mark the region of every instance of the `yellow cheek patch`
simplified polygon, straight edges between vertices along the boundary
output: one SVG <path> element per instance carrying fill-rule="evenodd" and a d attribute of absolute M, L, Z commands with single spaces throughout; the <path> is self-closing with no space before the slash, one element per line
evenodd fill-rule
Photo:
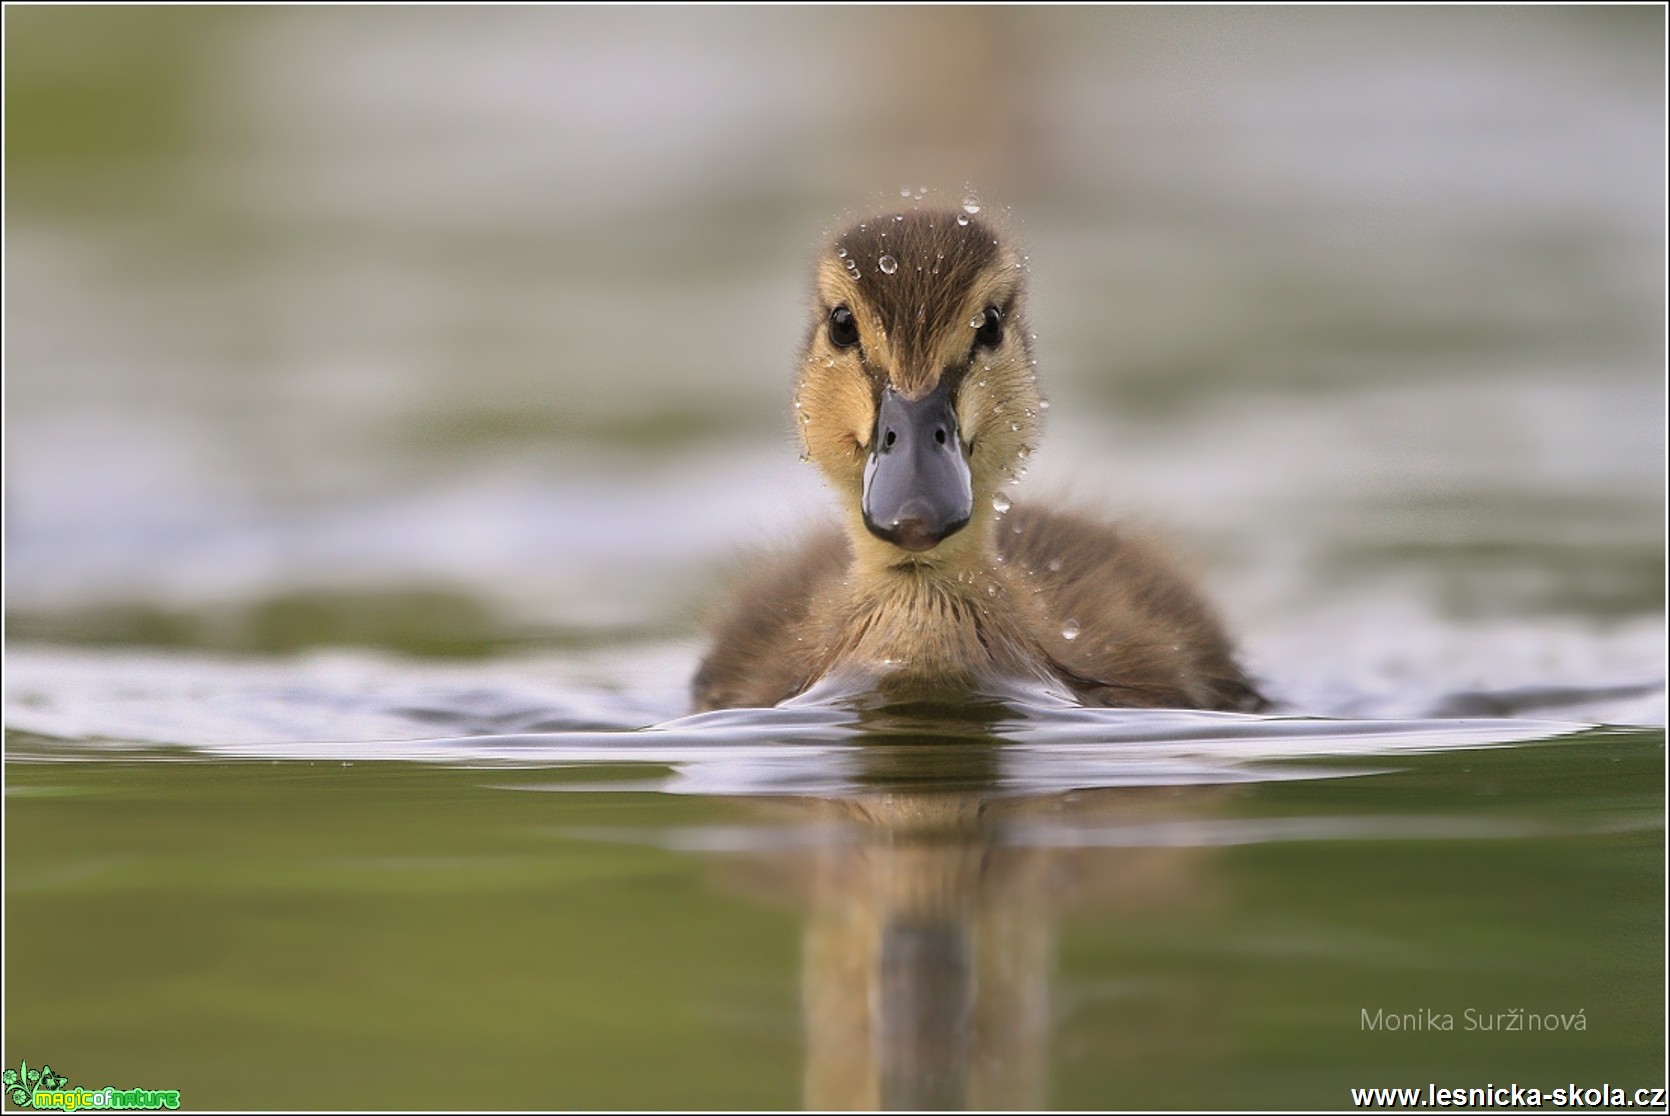
<path fill-rule="evenodd" d="M 807 456 L 827 470 L 845 468 L 862 459 L 862 451 L 867 448 L 874 424 L 874 404 L 870 384 L 854 353 L 846 352 L 834 356 L 818 354 L 822 351 L 815 345 L 802 366 L 796 398 L 796 413 Z"/>

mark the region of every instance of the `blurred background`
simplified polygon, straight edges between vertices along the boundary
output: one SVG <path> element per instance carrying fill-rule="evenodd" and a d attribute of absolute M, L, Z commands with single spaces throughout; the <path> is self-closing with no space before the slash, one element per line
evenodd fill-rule
<path fill-rule="evenodd" d="M 1030 256 L 1042 380 L 1054 402 L 1044 450 L 1018 498 L 1058 497 L 1160 523 L 1200 560 L 1271 688 L 1322 711 L 1410 712 L 1451 688 L 1662 677 L 1664 134 L 1662 13 L 1653 8 L 557 9 L 26 8 L 6 11 L 6 590 L 12 639 L 268 652 L 346 643 L 428 655 L 695 639 L 706 598 L 740 552 L 790 536 L 830 507 L 793 445 L 786 405 L 813 254 L 828 229 L 871 208 L 975 197 L 1014 226 Z M 673 711 L 697 649 L 692 641 L 639 684 Z"/>

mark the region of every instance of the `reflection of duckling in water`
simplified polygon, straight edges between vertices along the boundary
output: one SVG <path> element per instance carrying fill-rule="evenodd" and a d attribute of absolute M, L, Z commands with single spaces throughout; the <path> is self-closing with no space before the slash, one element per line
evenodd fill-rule
<path fill-rule="evenodd" d="M 805 1104 L 808 1109 L 1038 1109 L 1047 1103 L 1057 1037 L 1073 1046 L 1074 1030 L 1056 1036 L 1057 1023 L 1081 992 L 1085 971 L 1054 975 L 1057 931 L 1072 913 L 1100 909 L 1098 939 L 1110 931 L 1197 922 L 1220 906 L 1223 896 L 1210 847 L 1141 842 L 1098 844 L 1094 834 L 1107 825 L 1133 829 L 1214 814 L 1225 795 L 1220 787 L 1113 788 L 1035 795 L 979 788 L 981 767 L 997 787 L 1000 745 L 950 747 L 943 740 L 902 746 L 879 741 L 863 758 L 865 778 L 875 789 L 847 798 L 749 799 L 745 808 L 822 833 L 821 841 L 771 842 L 722 864 L 731 885 L 763 899 L 791 898 L 807 910 L 802 959 L 802 1005 L 806 1030 Z M 1199 1005 L 1212 994 L 1195 982 L 1170 980 L 1132 1000 L 1141 1007 L 1136 1031 L 1117 1031 L 1117 1047 L 1096 1049 L 1098 1064 L 1128 1066 L 1152 1056 L 1171 1057 L 1217 1043 L 1218 1025 Z M 962 791 L 910 790 L 948 749 L 959 753 Z"/>
<path fill-rule="evenodd" d="M 844 503 L 845 533 L 821 533 L 746 584 L 693 682 L 697 709 L 778 704 L 827 678 L 854 679 L 893 693 L 971 690 L 1001 693 L 1016 681 L 1040 683 L 1090 705 L 1254 710 L 1265 704 L 1234 660 L 1231 643 L 1207 604 L 1157 550 L 1120 530 L 1065 513 L 1009 506 L 1002 492 L 1035 446 L 1041 407 L 1024 318 L 1022 262 L 985 221 L 962 213 L 921 210 L 872 218 L 837 235 L 817 267 L 813 325 L 802 352 L 795 404 L 803 446 Z"/>

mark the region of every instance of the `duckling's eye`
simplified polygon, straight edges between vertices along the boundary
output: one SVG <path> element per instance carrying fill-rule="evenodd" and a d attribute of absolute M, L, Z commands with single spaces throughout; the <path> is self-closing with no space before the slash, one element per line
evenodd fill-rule
<path fill-rule="evenodd" d="M 994 306 L 987 306 L 977 327 L 976 340 L 977 347 L 994 348 L 1003 340 L 1002 312 Z"/>
<path fill-rule="evenodd" d="M 859 337 L 855 319 L 849 308 L 844 305 L 839 305 L 831 312 L 829 322 L 829 337 L 832 344 L 839 348 L 849 348 L 858 343 Z"/>

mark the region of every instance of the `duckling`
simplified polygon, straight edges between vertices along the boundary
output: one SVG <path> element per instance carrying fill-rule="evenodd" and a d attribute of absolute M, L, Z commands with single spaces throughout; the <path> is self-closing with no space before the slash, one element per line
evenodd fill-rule
<path fill-rule="evenodd" d="M 811 323 L 800 356 L 793 403 L 804 457 L 815 464 L 840 500 L 845 521 L 763 566 L 742 588 L 692 682 L 696 710 L 773 705 L 801 695 L 875 690 L 892 699 L 1009 695 L 1039 686 L 1084 705 L 1256 711 L 1266 703 L 1237 664 L 1230 640 L 1209 605 L 1158 549 L 1124 529 L 1067 512 L 1011 505 L 1004 493 L 1036 446 L 1042 409 L 1025 315 L 1025 269 L 1016 251 L 988 220 L 957 210 L 912 209 L 858 222 L 833 237 L 816 265 Z"/>

